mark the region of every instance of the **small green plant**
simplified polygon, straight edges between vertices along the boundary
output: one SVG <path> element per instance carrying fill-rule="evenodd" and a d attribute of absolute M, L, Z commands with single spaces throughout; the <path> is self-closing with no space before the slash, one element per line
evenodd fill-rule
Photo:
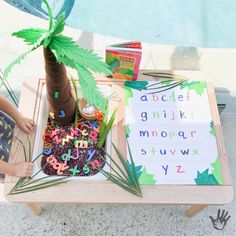
<path fill-rule="evenodd" d="M 108 110 L 107 112 L 103 114 L 103 118 L 101 124 L 99 132 L 99 140 L 97 144 L 97 147 L 100 148 L 102 147 L 111 128 L 114 122 L 117 110 L 118 109 L 115 109 L 112 114 L 110 119 L 109 120 L 107 124 L 107 122 Z M 108 104 L 107 106 L 107 111 L 108 109 Z"/>
<path fill-rule="evenodd" d="M 114 173 L 114 174 L 110 172 L 106 171 L 101 168 L 97 167 L 100 172 L 109 180 L 113 182 L 115 184 L 129 192 L 140 197 L 142 197 L 142 192 L 139 184 L 137 170 L 135 164 L 133 160 L 132 155 L 129 145 L 127 141 L 128 149 L 128 151 L 130 159 L 130 163 L 125 159 L 116 146 L 112 143 L 113 148 L 114 148 L 118 158 L 121 164 L 121 166 L 117 164 L 117 163 L 114 158 L 112 158 L 107 152 L 106 155 L 108 158 L 108 160 L 105 160 L 107 164 Z M 101 158 L 106 159 L 101 155 L 100 154 Z"/>

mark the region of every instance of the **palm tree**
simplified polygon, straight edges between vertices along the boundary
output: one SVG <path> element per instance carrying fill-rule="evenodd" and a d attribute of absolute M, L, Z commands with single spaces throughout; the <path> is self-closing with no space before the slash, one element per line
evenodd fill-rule
<path fill-rule="evenodd" d="M 42 46 L 43 48 L 45 62 L 46 78 L 47 97 L 49 104 L 49 110 L 54 117 L 54 121 L 62 125 L 67 124 L 73 120 L 75 111 L 75 102 L 73 97 L 70 92 L 71 88 L 67 75 L 65 66 L 71 67 L 77 71 L 81 89 L 83 96 L 87 102 L 95 106 L 103 112 L 106 112 L 106 100 L 98 90 L 92 72 L 98 73 L 111 74 L 107 64 L 102 61 L 98 56 L 91 51 L 81 48 L 74 42 L 72 38 L 60 34 L 63 32 L 65 24 L 65 17 L 64 13 L 60 14 L 56 21 L 53 20 L 52 12 L 47 0 L 43 0 L 43 1 L 47 8 L 49 17 L 49 30 L 34 28 L 26 29 L 13 33 L 12 35 L 23 39 L 27 44 L 32 45 L 31 49 L 18 57 L 5 69 L 1 86 L 15 64 L 19 63 L 31 52 Z"/>

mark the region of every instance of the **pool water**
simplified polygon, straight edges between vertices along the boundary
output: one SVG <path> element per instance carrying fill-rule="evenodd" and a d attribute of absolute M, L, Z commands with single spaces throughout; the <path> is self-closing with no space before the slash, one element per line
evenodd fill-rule
<path fill-rule="evenodd" d="M 55 17 L 61 12 L 65 10 L 67 18 L 67 24 L 71 27 L 78 28 L 83 30 L 126 39 L 129 40 L 140 40 L 144 42 L 170 44 L 181 46 L 233 48 L 236 47 L 236 29 L 235 25 L 236 19 L 236 0 L 183 0 L 179 1 L 175 0 L 148 0 L 144 1 L 130 0 L 121 0 L 117 1 L 105 0 L 48 0 L 52 6 Z M 41 17 L 45 16 L 45 8 L 42 4 L 42 0 L 4 0 L 25 11 Z"/>

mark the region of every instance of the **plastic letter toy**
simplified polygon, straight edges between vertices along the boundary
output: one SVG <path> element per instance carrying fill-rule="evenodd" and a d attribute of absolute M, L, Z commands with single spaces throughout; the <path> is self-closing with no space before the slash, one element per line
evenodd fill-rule
<path fill-rule="evenodd" d="M 89 174 L 90 172 L 90 170 L 88 166 L 86 164 L 83 168 L 83 171 L 85 174 Z"/>
<path fill-rule="evenodd" d="M 50 155 L 51 154 L 52 148 L 47 148 L 45 149 L 44 150 L 44 154 L 46 155 Z"/>
<path fill-rule="evenodd" d="M 61 118 L 65 117 L 65 111 L 63 110 L 61 110 L 59 114 L 60 119 Z"/>
<path fill-rule="evenodd" d="M 58 99 L 59 97 L 59 92 L 55 91 L 54 94 L 54 98 Z"/>
<path fill-rule="evenodd" d="M 52 112 L 50 112 L 49 114 L 53 120 L 54 118 L 55 120 L 55 114 Z"/>
<path fill-rule="evenodd" d="M 81 172 L 77 169 L 77 165 L 75 166 L 73 167 L 75 168 L 70 168 L 69 171 L 74 175 L 78 174 L 79 173 Z"/>

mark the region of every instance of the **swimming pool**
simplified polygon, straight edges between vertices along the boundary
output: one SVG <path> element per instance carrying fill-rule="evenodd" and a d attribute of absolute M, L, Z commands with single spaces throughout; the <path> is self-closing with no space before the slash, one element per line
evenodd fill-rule
<path fill-rule="evenodd" d="M 70 27 L 78 28 L 83 30 L 126 39 L 129 40 L 140 40 L 144 42 L 170 44 L 181 46 L 233 48 L 236 48 L 236 29 L 235 25 L 236 19 L 236 0 L 226 0 L 228 1 L 219 0 L 151 0 L 140 1 L 134 0 L 121 0 L 117 1 L 105 0 L 48 0 L 52 6 L 55 17 L 62 11 L 66 11 L 67 23 Z M 4 0 L 7 2 L 21 9 L 43 18 L 45 8 L 42 4 L 42 0 Z"/>

